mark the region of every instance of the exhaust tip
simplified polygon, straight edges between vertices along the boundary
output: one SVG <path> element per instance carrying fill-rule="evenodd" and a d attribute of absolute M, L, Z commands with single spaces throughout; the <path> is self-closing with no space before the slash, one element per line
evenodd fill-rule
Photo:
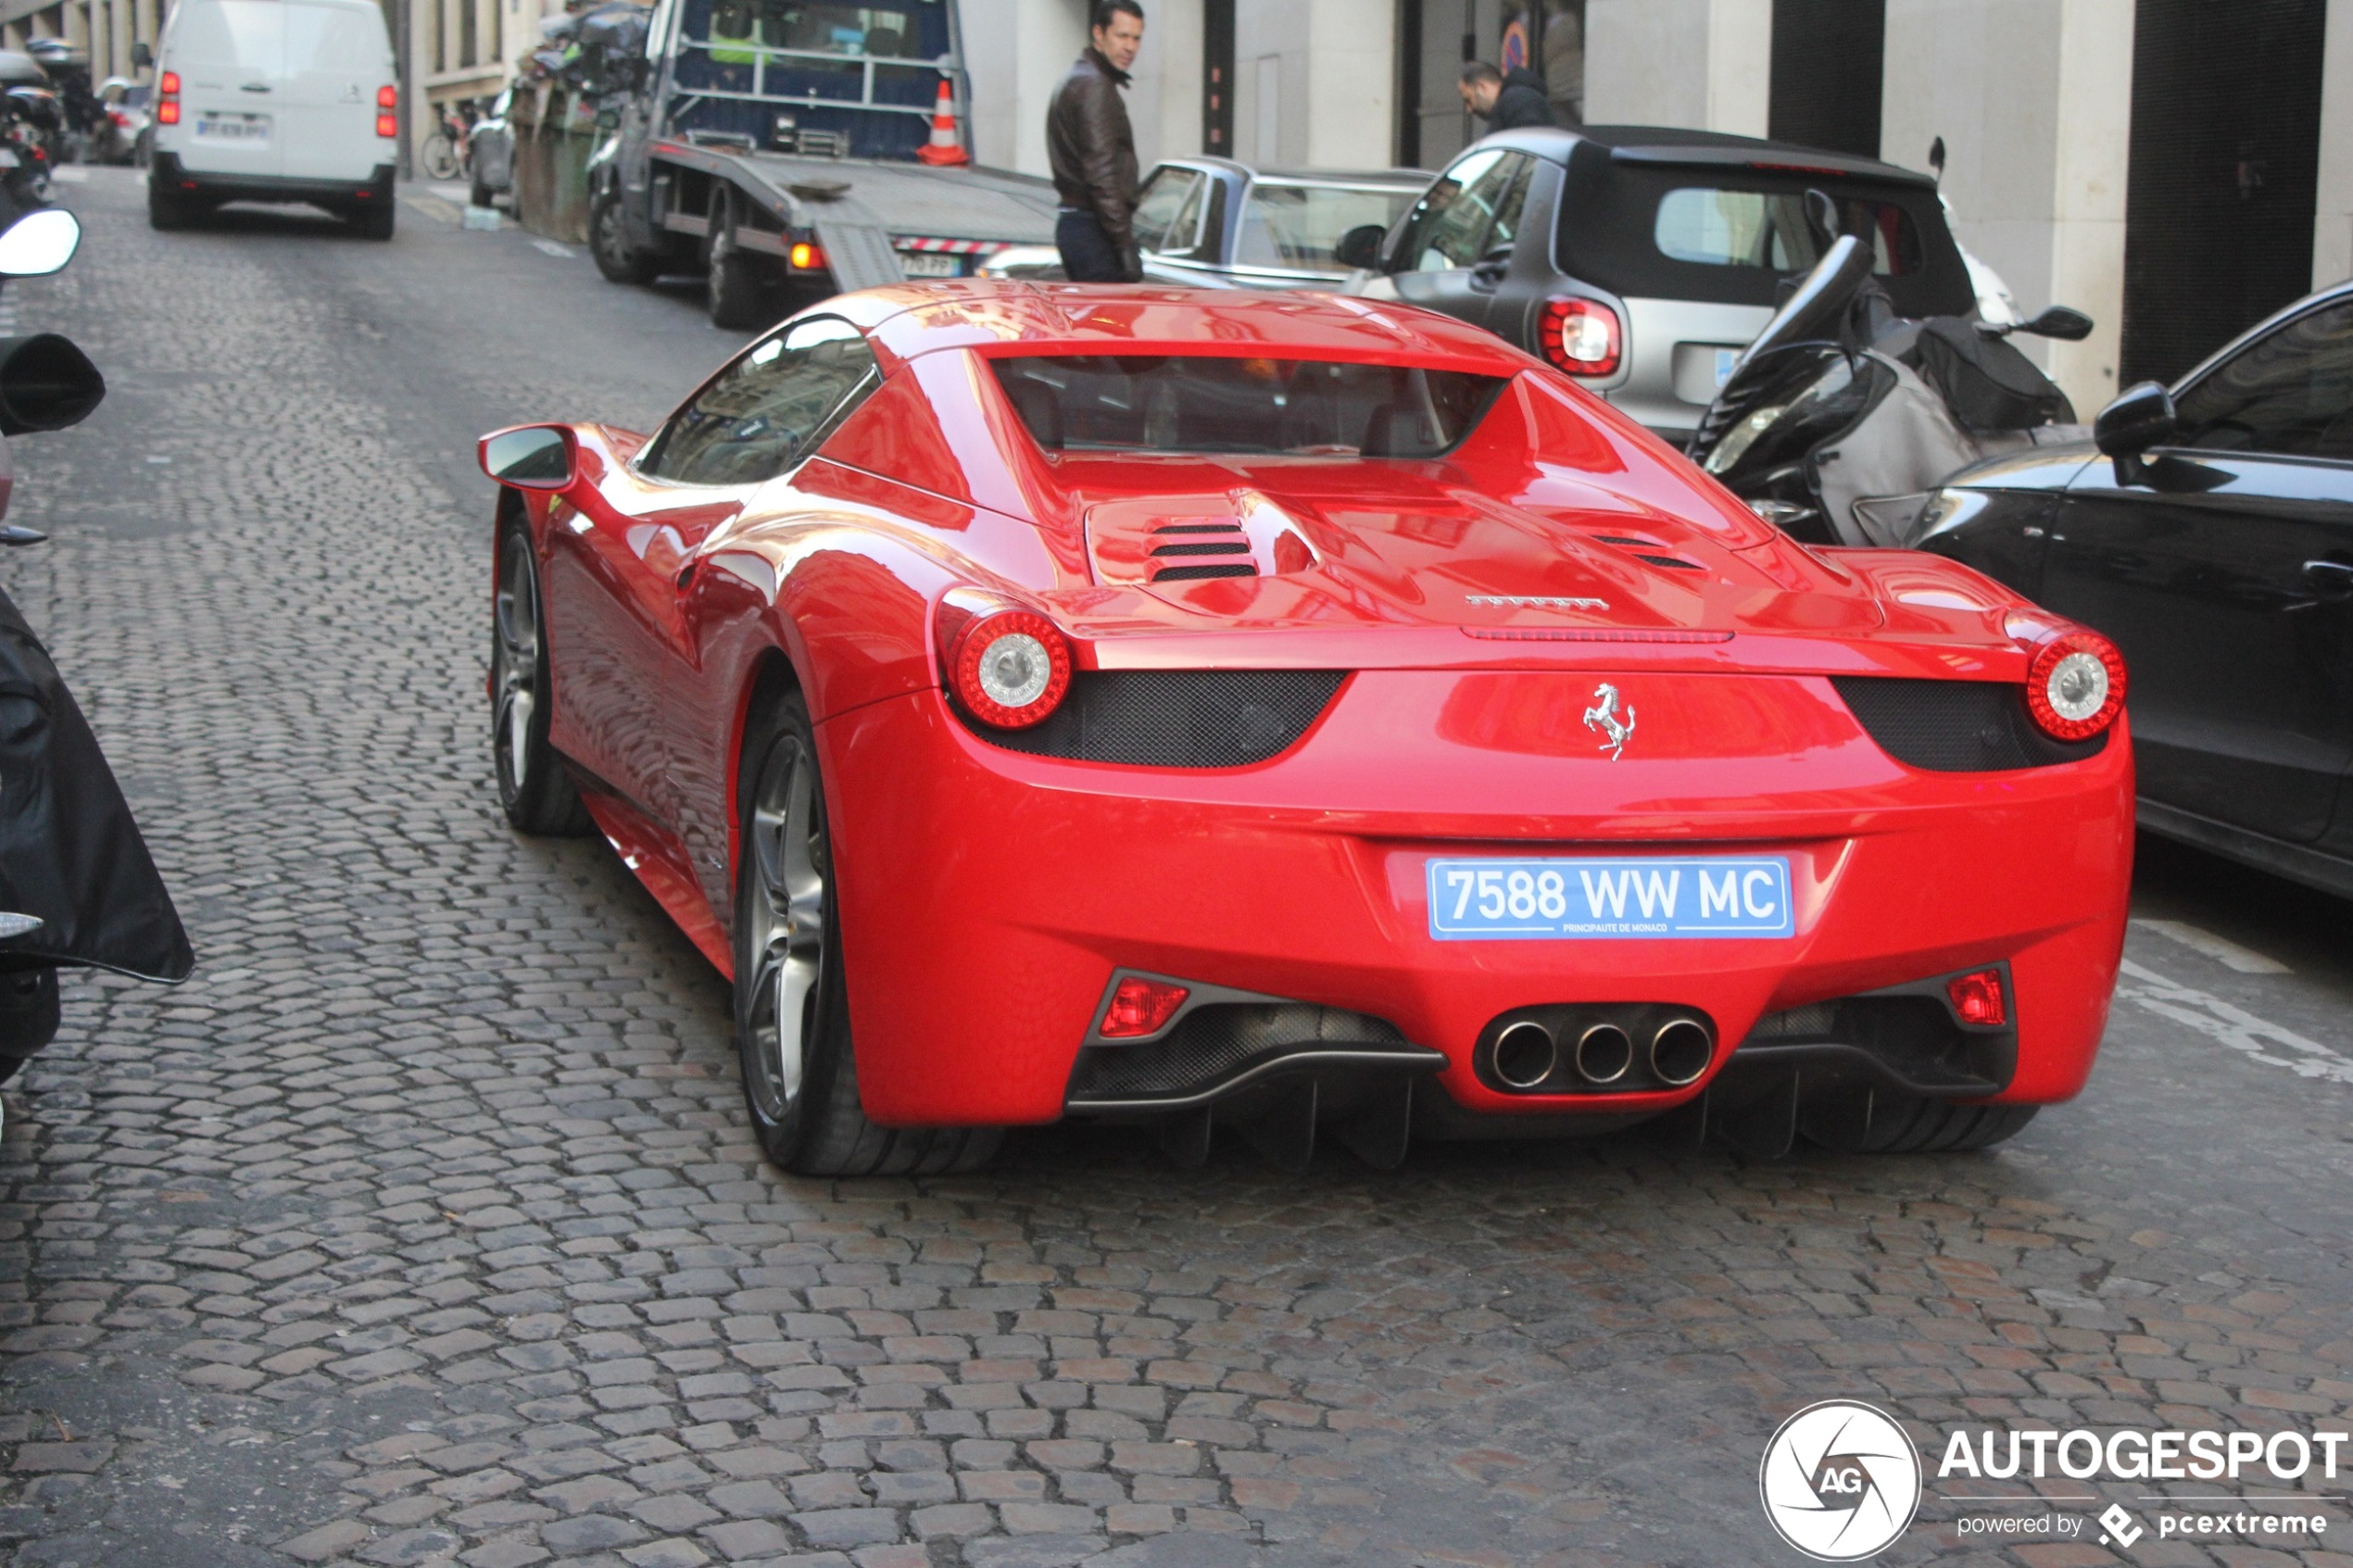
<path fill-rule="evenodd" d="M 1579 1037 L 1574 1054 L 1574 1064 L 1579 1076 L 1587 1083 L 1600 1085 L 1613 1083 L 1623 1077 L 1631 1066 L 1634 1054 L 1633 1041 L 1626 1030 L 1614 1023 L 1602 1022 L 1590 1025 Z"/>
<path fill-rule="evenodd" d="M 1651 1046 L 1651 1068 L 1655 1076 L 1670 1086 L 1681 1087 L 1694 1082 L 1705 1073 L 1713 1058 L 1714 1035 L 1708 1026 L 1694 1018 L 1681 1017 L 1669 1020 L 1655 1032 Z"/>
<path fill-rule="evenodd" d="M 1506 1027 L 1498 1036 L 1492 1052 L 1496 1077 L 1508 1087 L 1518 1090 L 1531 1089 L 1551 1076 L 1557 1063 L 1557 1046 L 1552 1032 L 1538 1022 L 1522 1021 Z"/>

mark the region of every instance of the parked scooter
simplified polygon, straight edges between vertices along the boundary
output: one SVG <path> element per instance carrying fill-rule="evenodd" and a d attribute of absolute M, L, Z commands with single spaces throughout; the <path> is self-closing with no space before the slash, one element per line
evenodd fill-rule
<path fill-rule="evenodd" d="M 59 1023 L 58 967 L 89 966 L 168 984 L 186 978 L 195 961 L 187 936 L 94 736 L 44 648 L 12 600 L 0 591 L 0 1083 L 8 1079 L 54 1036 Z M 85 419 L 104 398 L 104 378 L 79 348 L 57 333 L 0 339 L 0 435 L 14 436 L 69 428 Z M 80 226 L 68 211 L 47 210 L 24 216 L 0 233 L 0 279 L 51 274 L 64 266 L 79 245 Z M 0 526 L 0 546 L 36 545 L 45 536 L 30 528 Z M 0 445 L 0 517 L 14 481 Z"/>
<path fill-rule="evenodd" d="M 52 201 L 50 172 L 56 161 L 56 142 L 65 124 L 63 110 L 41 66 L 28 55 L 0 49 L 0 227 Z"/>
<path fill-rule="evenodd" d="M 2017 332 L 2072 342 L 2087 337 L 2095 323 L 2080 311 L 2056 305 L 2025 322 L 1994 323 L 1969 317 L 1899 318 L 1872 277 L 1876 258 L 1871 239 L 1846 233 L 1825 245 L 1821 257 L 1736 363 L 1694 434 L 1689 455 L 1768 521 L 1807 543 L 1866 546 L 1901 546 L 1932 487 L 1956 470 L 2003 452 L 2087 438 L 2064 394 L 2007 339 Z M 1807 215 L 1824 240 L 1837 228 L 1837 209 L 1824 194 L 1807 193 Z"/>

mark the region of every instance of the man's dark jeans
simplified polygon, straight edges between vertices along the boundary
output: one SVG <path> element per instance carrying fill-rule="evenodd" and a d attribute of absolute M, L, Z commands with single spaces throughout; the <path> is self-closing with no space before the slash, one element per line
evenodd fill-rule
<path fill-rule="evenodd" d="M 1095 213 L 1066 211 L 1059 214 L 1055 236 L 1068 281 L 1082 282 L 1120 282 L 1127 281 L 1123 258 L 1105 233 Z"/>

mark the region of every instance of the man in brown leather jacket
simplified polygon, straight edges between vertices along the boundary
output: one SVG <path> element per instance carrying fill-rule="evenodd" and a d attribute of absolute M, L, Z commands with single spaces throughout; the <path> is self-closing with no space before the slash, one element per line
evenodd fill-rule
<path fill-rule="evenodd" d="M 1058 89 L 1049 111 L 1047 131 L 1051 170 L 1061 202 L 1056 235 L 1066 276 L 1076 282 L 1139 282 L 1143 273 L 1130 222 L 1138 197 L 1139 168 L 1131 126 L 1120 94 L 1142 42 L 1144 19 L 1139 0 L 1095 0 L 1091 20 L 1091 47 L 1082 53 Z"/>

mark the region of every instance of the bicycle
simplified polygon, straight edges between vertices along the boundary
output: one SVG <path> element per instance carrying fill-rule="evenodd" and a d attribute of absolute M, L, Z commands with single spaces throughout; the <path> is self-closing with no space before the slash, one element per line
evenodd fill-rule
<path fill-rule="evenodd" d="M 435 181 L 454 181 L 467 176 L 471 170 L 470 121 L 456 110 L 445 106 L 439 111 L 439 127 L 423 144 L 419 154 L 425 174 Z"/>

